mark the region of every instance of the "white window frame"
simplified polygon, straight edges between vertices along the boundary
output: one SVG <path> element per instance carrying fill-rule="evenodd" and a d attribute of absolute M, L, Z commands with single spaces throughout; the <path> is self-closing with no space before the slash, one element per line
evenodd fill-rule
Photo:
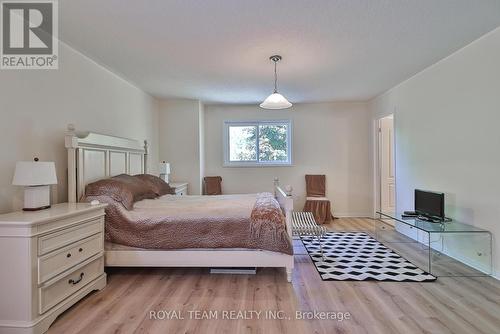
<path fill-rule="evenodd" d="M 293 132 L 291 120 L 269 120 L 247 121 L 229 121 L 224 121 L 223 134 L 223 154 L 224 158 L 223 165 L 225 167 L 265 167 L 288 166 L 292 166 L 292 161 L 293 152 L 292 141 Z M 269 162 L 257 161 L 229 161 L 229 128 L 232 126 L 257 126 L 257 160 L 259 156 L 259 125 L 287 125 L 287 154 L 288 160 L 281 162 L 273 161 Z"/>

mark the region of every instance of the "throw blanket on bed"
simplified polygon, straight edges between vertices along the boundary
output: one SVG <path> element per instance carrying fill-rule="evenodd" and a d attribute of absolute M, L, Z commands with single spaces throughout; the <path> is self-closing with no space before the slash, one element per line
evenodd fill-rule
<path fill-rule="evenodd" d="M 259 239 L 262 233 L 269 233 L 275 241 L 279 239 L 281 242 L 289 237 L 287 236 L 285 218 L 277 201 L 271 193 L 262 193 L 257 196 L 251 215 L 251 228 L 252 236 Z"/>
<path fill-rule="evenodd" d="M 285 221 L 279 205 L 270 193 L 260 194 L 208 196 L 179 196 L 167 195 L 154 199 L 146 199 L 135 203 L 133 210 L 126 210 L 122 204 L 106 196 L 87 196 L 84 200 L 89 201 L 96 199 L 109 204 L 106 210 L 106 223 L 105 234 L 106 240 L 119 244 L 135 247 L 151 249 L 221 248 L 237 248 L 260 249 L 291 254 L 293 253 L 291 242 L 286 232 Z"/>

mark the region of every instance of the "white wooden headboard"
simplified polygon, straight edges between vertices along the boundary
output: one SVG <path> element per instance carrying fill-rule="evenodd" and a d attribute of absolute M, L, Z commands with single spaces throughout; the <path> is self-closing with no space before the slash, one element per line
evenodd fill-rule
<path fill-rule="evenodd" d="M 136 140 L 112 136 L 89 132 L 81 134 L 77 134 L 74 126 L 70 124 L 65 137 L 65 144 L 68 154 L 68 202 L 78 202 L 84 194 L 85 186 L 89 183 L 105 178 L 111 177 L 122 173 L 129 174 L 140 174 L 147 173 L 147 140 L 142 143 Z"/>

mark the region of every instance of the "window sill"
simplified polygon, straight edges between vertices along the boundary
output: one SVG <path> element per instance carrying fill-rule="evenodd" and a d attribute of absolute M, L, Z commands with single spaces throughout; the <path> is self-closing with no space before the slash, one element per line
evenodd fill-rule
<path fill-rule="evenodd" d="M 257 168 L 276 167 L 294 167 L 295 165 L 291 163 L 283 164 L 245 164 L 233 163 L 227 164 L 229 163 L 225 163 L 221 166 L 224 168 Z"/>

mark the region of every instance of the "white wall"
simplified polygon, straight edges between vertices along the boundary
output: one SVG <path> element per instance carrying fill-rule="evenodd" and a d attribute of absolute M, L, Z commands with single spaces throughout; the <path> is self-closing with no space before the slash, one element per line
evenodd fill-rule
<path fill-rule="evenodd" d="M 305 199 L 305 174 L 327 174 L 327 193 L 332 202 L 334 214 L 340 216 L 366 216 L 371 215 L 372 206 L 371 163 L 370 157 L 371 143 L 369 132 L 370 116 L 365 103 L 320 103 L 318 104 L 299 104 L 288 110 L 271 111 L 262 109 L 257 106 L 225 105 L 205 105 L 205 150 L 206 158 L 205 167 L 206 175 L 220 175 L 223 179 L 223 193 L 241 193 L 271 191 L 274 177 L 279 177 L 282 183 L 293 185 L 297 209 L 303 206 Z M 223 167 L 223 121 L 228 120 L 257 120 L 260 119 L 291 119 L 293 123 L 293 167 L 259 167 L 248 168 Z"/>
<path fill-rule="evenodd" d="M 59 202 L 67 200 L 67 159 L 64 144 L 64 136 L 67 124 L 72 122 L 80 131 L 91 131 L 141 140 L 147 139 L 150 143 L 150 165 L 153 173 L 157 170 L 158 160 L 158 115 L 156 101 L 144 92 L 60 42 L 60 61 L 58 70 L 18 70 L 0 71 L 0 151 L 2 155 L 0 161 L 0 212 L 5 212 L 22 207 L 23 202 L 22 188 L 11 185 L 16 160 L 31 160 L 36 156 L 45 161 L 55 161 L 59 185 L 52 187 L 52 201 Z"/>
<path fill-rule="evenodd" d="M 454 54 L 427 69 L 370 102 L 373 118 L 395 113 L 397 205 L 401 209 L 413 209 L 413 189 L 420 188 L 446 192 L 446 214 L 455 219 L 492 231 L 494 235 L 494 266 L 498 272 L 500 265 L 500 130 L 500 27 Z M 451 255 L 461 258 L 468 258 L 473 255 L 465 239 L 456 244 L 451 243 L 448 250 Z"/>
<path fill-rule="evenodd" d="M 205 107 L 203 103 L 199 100 L 199 190 L 201 195 L 203 192 L 203 177 L 205 174 L 205 165 L 206 161 L 205 146 Z"/>
<path fill-rule="evenodd" d="M 159 104 L 159 157 L 160 161 L 165 160 L 171 164 L 171 169 L 170 182 L 188 182 L 190 186 L 188 190 L 189 194 L 201 194 L 201 190 L 200 173 L 203 166 L 200 159 L 203 155 L 200 137 L 200 128 L 203 129 L 203 106 L 198 100 L 180 99 L 173 99 L 169 100 L 161 100 Z"/>

